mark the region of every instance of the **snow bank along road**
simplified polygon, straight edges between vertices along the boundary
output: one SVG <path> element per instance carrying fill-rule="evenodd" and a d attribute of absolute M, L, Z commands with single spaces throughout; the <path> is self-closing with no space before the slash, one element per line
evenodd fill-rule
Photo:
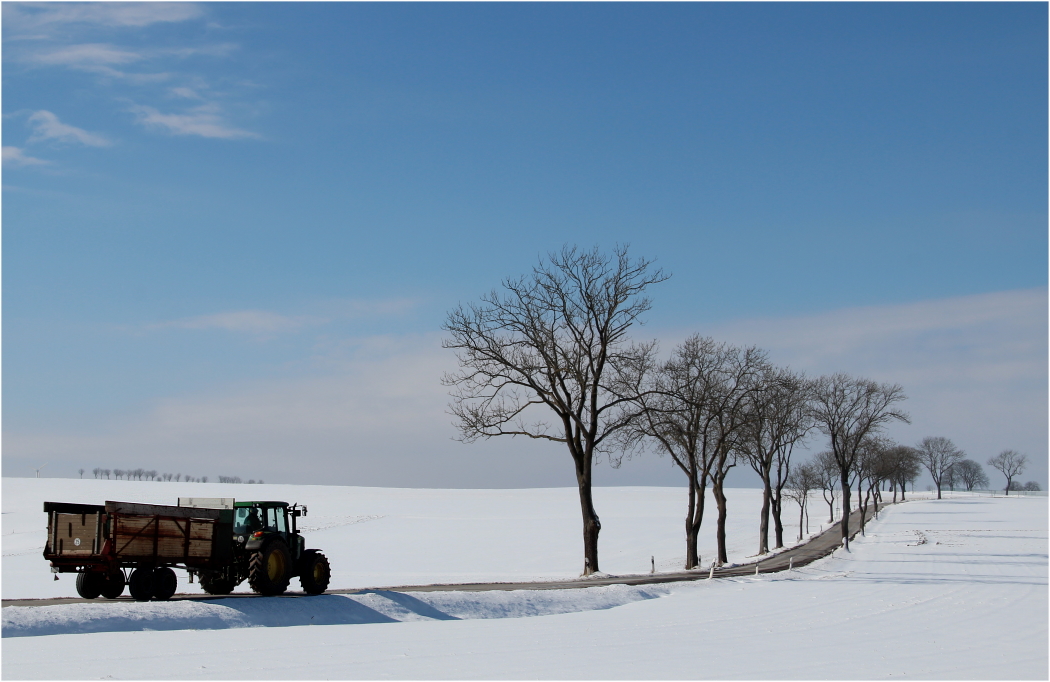
<path fill-rule="evenodd" d="M 890 678 L 1047 678 L 1047 499 L 960 498 L 916 501 L 887 508 L 847 553 L 841 550 L 796 571 L 651 586 L 612 586 L 587 589 L 408 593 L 382 591 L 291 600 L 277 599 L 89 604 L 3 609 L 3 676 L 8 679 L 135 678 L 141 679 L 492 678 Z"/>
<path fill-rule="evenodd" d="M 777 572 L 804 566 L 831 553 L 841 545 L 840 523 L 835 523 L 821 533 L 808 538 L 804 542 L 741 564 L 729 564 L 706 572 L 702 569 L 688 571 L 652 573 L 645 575 L 613 576 L 604 574 L 571 580 L 555 581 L 460 583 L 391 586 L 360 589 L 349 588 L 329 590 L 327 594 L 355 594 L 379 591 L 408 592 L 574 589 L 614 585 L 652 585 L 672 582 L 700 580 L 707 577 L 720 579 L 730 577 Z M 37 607 L 80 603 L 95 604 L 114 602 L 68 597 L 45 599 L 2 599 L 2 606 Z M 208 601 L 249 598 L 269 598 L 254 594 L 244 593 L 224 596 L 178 593 L 171 601 L 187 600 Z M 860 533 L 861 511 L 855 510 L 850 517 L 851 538 Z M 279 598 L 312 598 L 304 593 L 291 590 Z M 870 505 L 865 515 L 869 521 L 877 515 L 875 505 Z M 125 595 L 115 601 L 133 601 L 130 596 Z M 885 505 L 879 505 L 878 510 L 883 510 Z"/>

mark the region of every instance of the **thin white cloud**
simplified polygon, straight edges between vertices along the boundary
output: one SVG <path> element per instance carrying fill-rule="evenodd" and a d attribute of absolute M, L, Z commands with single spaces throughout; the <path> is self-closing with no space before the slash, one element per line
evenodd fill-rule
<path fill-rule="evenodd" d="M 107 44 L 92 43 L 72 45 L 55 50 L 44 52 L 38 52 L 31 55 L 29 59 L 40 64 L 62 66 L 87 70 L 93 70 L 99 67 L 126 64 L 138 61 L 144 58 L 141 53 L 115 47 Z"/>
<path fill-rule="evenodd" d="M 170 2 L 143 3 L 127 2 L 47 3 L 3 3 L 3 22 L 16 30 L 36 29 L 67 24 L 91 24 L 104 26 L 136 28 L 158 23 L 175 23 L 198 18 L 204 15 L 203 6 L 194 3 Z"/>
<path fill-rule="evenodd" d="M 2 146 L 2 159 L 3 165 L 18 166 L 46 165 L 51 162 L 26 155 L 22 149 L 14 146 Z"/>
<path fill-rule="evenodd" d="M 33 132 L 28 141 L 32 143 L 50 141 L 79 144 L 96 147 L 108 146 L 111 142 L 102 136 L 61 122 L 56 115 L 49 111 L 41 110 L 35 112 L 29 116 L 29 123 L 33 128 Z"/>
<path fill-rule="evenodd" d="M 200 100 L 204 98 L 193 89 L 188 87 L 175 87 L 168 90 L 172 95 L 180 98 Z"/>
<path fill-rule="evenodd" d="M 148 128 L 159 129 L 175 135 L 193 135 L 208 138 L 230 139 L 259 138 L 258 134 L 228 126 L 222 119 L 219 108 L 215 105 L 211 104 L 193 108 L 188 113 L 174 114 L 165 114 L 150 106 L 138 105 L 131 108 L 131 112 L 136 116 L 136 122 Z"/>
<path fill-rule="evenodd" d="M 322 323 L 324 319 L 307 316 L 285 316 L 266 311 L 248 310 L 205 315 L 149 325 L 149 329 L 173 328 L 177 329 L 198 330 L 218 329 L 227 331 L 257 334 L 268 334 L 295 331 L 307 325 Z"/>

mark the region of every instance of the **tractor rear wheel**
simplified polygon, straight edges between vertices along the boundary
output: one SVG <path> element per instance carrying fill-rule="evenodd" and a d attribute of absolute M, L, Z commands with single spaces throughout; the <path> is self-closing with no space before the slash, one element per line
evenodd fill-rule
<path fill-rule="evenodd" d="M 200 580 L 201 588 L 207 593 L 213 595 L 226 595 L 232 592 L 235 586 L 232 580 L 224 577 L 221 575 L 201 575 Z"/>
<path fill-rule="evenodd" d="M 290 553 L 286 544 L 280 540 L 273 540 L 260 551 L 253 554 L 249 563 L 249 573 L 248 578 L 251 589 L 260 594 L 273 596 L 285 592 L 289 582 L 292 563 Z"/>
<path fill-rule="evenodd" d="M 106 574 L 101 586 L 101 595 L 107 599 L 115 599 L 121 596 L 125 587 L 125 579 L 122 571 L 118 570 Z"/>
<path fill-rule="evenodd" d="M 96 599 L 101 593 L 104 579 L 102 573 L 90 572 L 86 571 L 78 574 L 76 582 L 76 588 L 78 593 L 82 598 L 89 599 Z"/>
<path fill-rule="evenodd" d="M 326 557 L 319 550 L 306 550 L 300 562 L 300 582 L 304 592 L 314 595 L 323 593 L 328 587 L 331 575 L 330 570 L 330 565 Z"/>
<path fill-rule="evenodd" d="M 153 573 L 152 579 L 153 585 L 153 599 L 162 601 L 170 599 L 176 592 L 178 583 L 176 574 L 170 567 L 162 567 L 156 569 Z"/>

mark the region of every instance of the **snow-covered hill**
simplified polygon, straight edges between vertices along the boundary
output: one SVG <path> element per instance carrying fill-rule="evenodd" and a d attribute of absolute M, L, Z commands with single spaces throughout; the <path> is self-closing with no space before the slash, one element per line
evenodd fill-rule
<path fill-rule="evenodd" d="M 294 600 L 258 599 L 186 603 L 111 603 L 4 609 L 3 678 L 8 679 L 227 679 L 408 678 L 459 679 L 890 678 L 1046 679 L 1048 672 L 1047 499 L 958 497 L 942 500 L 918 500 L 889 509 L 852 548 L 792 573 L 645 588 L 601 587 L 574 590 L 479 593 L 370 593 Z M 579 517 L 572 490 L 389 490 L 311 486 L 251 486 L 252 497 L 309 503 L 312 544 L 329 552 L 343 587 L 417 582 L 568 577 L 579 571 Z M 53 582 L 35 544 L 44 516 L 38 504 L 45 499 L 96 502 L 103 498 L 163 502 L 169 497 L 243 494 L 244 486 L 4 479 L 3 596 L 50 596 L 70 579 Z M 608 572 L 647 572 L 649 555 L 657 554 L 658 568 L 677 568 L 680 557 L 680 490 L 620 488 L 595 491 L 602 522 L 603 568 Z M 731 545 L 737 559 L 754 552 L 757 492 L 731 491 Z M 8 594 L 21 575 L 28 583 L 19 595 Z M 813 523 L 825 518 L 814 505 Z"/>

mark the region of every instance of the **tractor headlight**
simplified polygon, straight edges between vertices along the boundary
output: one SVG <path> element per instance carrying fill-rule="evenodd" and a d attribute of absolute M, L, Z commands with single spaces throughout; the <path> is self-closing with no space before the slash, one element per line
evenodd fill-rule
<path fill-rule="evenodd" d="M 237 543 L 244 543 L 245 541 L 245 537 L 241 535 L 242 536 L 236 536 L 236 539 Z"/>

